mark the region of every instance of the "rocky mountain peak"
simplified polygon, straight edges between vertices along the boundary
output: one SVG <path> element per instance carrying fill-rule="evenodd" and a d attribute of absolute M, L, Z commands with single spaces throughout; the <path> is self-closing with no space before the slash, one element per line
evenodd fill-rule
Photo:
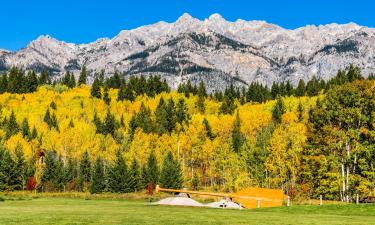
<path fill-rule="evenodd" d="M 269 85 L 275 82 L 280 82 L 288 80 L 295 84 L 301 79 L 307 80 L 314 76 L 327 79 L 335 75 L 338 69 L 347 67 L 350 63 L 359 66 L 366 75 L 375 71 L 375 29 L 361 26 L 353 23 L 345 24 L 311 25 L 292 30 L 283 28 L 263 21 L 248 21 L 239 19 L 234 22 L 226 21 L 220 14 L 214 14 L 202 21 L 194 18 L 185 12 L 175 23 L 160 22 L 130 30 L 121 31 L 118 35 L 110 39 L 100 39 L 91 43 L 78 45 L 59 41 L 47 35 L 41 36 L 31 43 L 24 49 L 14 52 L 0 51 L 0 71 L 16 65 L 25 69 L 48 70 L 57 76 L 64 74 L 66 70 L 77 73 L 84 64 L 92 74 L 105 68 L 107 77 L 116 71 L 122 72 L 124 76 L 157 74 L 163 77 L 174 87 L 180 82 L 188 80 L 195 82 L 204 81 L 211 90 L 220 89 L 232 83 L 239 85 L 246 85 L 254 81 Z"/>

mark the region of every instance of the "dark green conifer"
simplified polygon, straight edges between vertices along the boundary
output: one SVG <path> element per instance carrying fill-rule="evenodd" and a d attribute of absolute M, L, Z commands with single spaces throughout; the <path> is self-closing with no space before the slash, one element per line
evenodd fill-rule
<path fill-rule="evenodd" d="M 160 176 L 160 183 L 163 188 L 167 188 L 178 189 L 182 187 L 183 180 L 182 177 L 182 173 L 179 162 L 178 163 L 176 159 L 175 161 L 171 152 L 168 152 L 168 153 L 164 160 L 162 170 Z"/>
<path fill-rule="evenodd" d="M 278 97 L 275 105 L 272 111 L 272 116 L 274 120 L 278 123 L 281 123 L 281 119 L 282 115 L 286 112 L 286 109 L 283 101 L 281 97 Z"/>
<path fill-rule="evenodd" d="M 100 84 L 98 78 L 95 78 L 93 83 L 91 87 L 91 95 L 92 97 L 101 99 L 101 89 Z"/>
<path fill-rule="evenodd" d="M 104 88 L 103 99 L 106 104 L 106 105 L 110 105 L 111 101 L 111 98 L 109 96 L 109 90 L 107 86 Z"/>
<path fill-rule="evenodd" d="M 245 141 L 245 139 L 242 133 L 241 132 L 241 123 L 239 115 L 239 113 L 237 110 L 236 118 L 234 122 L 232 133 L 232 146 L 234 151 L 238 153 L 239 153 L 241 148 Z"/>
<path fill-rule="evenodd" d="M 87 73 L 86 66 L 83 66 L 81 70 L 78 82 L 78 85 L 86 84 L 87 78 Z"/>
<path fill-rule="evenodd" d="M 86 190 L 91 179 L 91 163 L 89 157 L 89 155 L 87 151 L 85 151 L 81 158 L 79 168 L 79 172 L 78 187 L 80 191 L 82 191 Z"/>
<path fill-rule="evenodd" d="M 105 181 L 104 162 L 103 161 L 99 156 L 96 160 L 92 173 L 90 185 L 90 193 L 95 194 L 102 193 L 105 189 L 106 183 L 105 185 Z"/>
<path fill-rule="evenodd" d="M 153 151 L 152 151 L 149 156 L 149 157 L 147 161 L 147 176 L 146 180 L 147 184 L 150 182 L 152 182 L 154 188 L 158 183 L 159 179 L 159 169 L 156 157 Z"/>

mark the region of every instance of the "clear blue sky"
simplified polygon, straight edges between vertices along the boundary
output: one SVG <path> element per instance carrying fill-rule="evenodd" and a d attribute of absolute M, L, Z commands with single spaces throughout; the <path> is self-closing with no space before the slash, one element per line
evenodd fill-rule
<path fill-rule="evenodd" d="M 242 0 L 103 0 L 2 0 L 0 14 L 0 48 L 14 50 L 24 47 L 32 40 L 43 34 L 48 34 L 60 40 L 77 43 L 85 43 L 93 41 L 101 37 L 114 37 L 120 30 L 133 28 L 143 25 L 154 23 L 161 20 L 172 22 L 186 12 L 199 19 L 203 19 L 214 13 L 219 13 L 228 20 L 233 21 L 239 18 L 247 20 L 265 20 L 279 25 L 286 28 L 294 28 L 310 24 L 344 23 L 353 22 L 375 28 L 375 1 L 371 0 Z"/>

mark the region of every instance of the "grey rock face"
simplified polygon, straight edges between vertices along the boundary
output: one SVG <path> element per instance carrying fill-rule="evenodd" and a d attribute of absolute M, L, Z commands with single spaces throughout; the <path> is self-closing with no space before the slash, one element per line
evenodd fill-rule
<path fill-rule="evenodd" d="M 269 85 L 274 82 L 291 81 L 294 85 L 301 79 L 308 80 L 315 76 L 324 79 L 328 79 L 336 74 L 339 68 L 343 69 L 351 63 L 361 68 L 365 75 L 375 71 L 375 29 L 361 26 L 352 23 L 343 25 L 333 24 L 322 26 L 308 26 L 292 30 L 284 29 L 276 25 L 260 21 L 250 21 L 238 20 L 234 22 L 227 21 L 216 13 L 203 21 L 192 18 L 189 14 L 184 14 L 174 23 L 161 22 L 131 30 L 121 31 L 118 35 L 111 39 L 104 38 L 88 44 L 75 44 L 62 42 L 48 36 L 41 36 L 26 47 L 16 52 L 0 50 L 0 70 L 8 69 L 13 66 L 18 66 L 26 70 L 31 69 L 39 71 L 48 70 L 55 75 L 60 76 L 68 70 L 77 73 L 84 64 L 92 77 L 103 68 L 108 76 L 118 70 L 126 76 L 143 74 L 147 75 L 156 74 L 167 80 L 171 86 L 176 88 L 180 83 L 189 79 L 194 83 L 204 81 L 207 85 L 209 90 L 222 89 L 232 82 L 238 86 L 246 85 L 254 81 Z"/>

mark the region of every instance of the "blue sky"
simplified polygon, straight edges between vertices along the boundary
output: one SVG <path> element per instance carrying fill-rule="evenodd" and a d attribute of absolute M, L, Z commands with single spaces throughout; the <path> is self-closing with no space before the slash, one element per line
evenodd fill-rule
<path fill-rule="evenodd" d="M 0 19 L 1 23 L 0 36 L 0 48 L 11 50 L 16 50 L 26 46 L 28 42 L 43 34 L 48 34 L 60 40 L 77 43 L 85 43 L 93 41 L 101 37 L 114 37 L 120 30 L 135 28 L 139 26 L 154 23 L 161 20 L 172 22 L 186 12 L 199 19 L 203 19 L 214 13 L 218 13 L 228 20 L 233 21 L 239 18 L 247 20 L 263 20 L 291 29 L 309 24 L 345 23 L 353 22 L 375 28 L 375 1 L 367 0 L 261 0 L 254 1 L 248 0 L 126 0 L 108 0 L 102 1 L 94 0 L 4 0 L 1 2 Z"/>

